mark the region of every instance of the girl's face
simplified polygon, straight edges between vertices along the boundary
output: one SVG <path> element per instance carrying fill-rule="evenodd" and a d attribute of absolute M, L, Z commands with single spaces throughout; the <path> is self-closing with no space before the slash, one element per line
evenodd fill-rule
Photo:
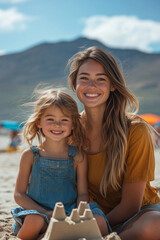
<path fill-rule="evenodd" d="M 59 141 L 63 140 L 71 134 L 71 130 L 73 129 L 72 119 L 71 116 L 67 115 L 64 114 L 61 109 L 55 106 L 52 106 L 47 109 L 46 110 L 39 121 L 38 120 L 37 126 L 42 129 L 45 138 L 48 138 L 54 141 Z"/>
<path fill-rule="evenodd" d="M 114 87 L 112 86 L 111 85 L 109 78 L 107 77 L 103 67 L 101 64 L 91 59 L 90 59 L 86 61 L 81 65 L 77 74 L 76 83 L 76 92 L 79 99 L 84 105 L 86 107 L 96 107 L 101 105 L 105 105 L 106 102 L 110 94 L 110 91 L 114 91 Z"/>

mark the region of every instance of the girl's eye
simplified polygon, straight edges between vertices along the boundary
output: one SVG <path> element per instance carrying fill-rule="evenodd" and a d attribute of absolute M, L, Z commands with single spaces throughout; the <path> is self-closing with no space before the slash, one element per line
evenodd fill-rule
<path fill-rule="evenodd" d="M 80 80 L 88 80 L 88 78 L 86 77 L 80 77 Z"/>
<path fill-rule="evenodd" d="M 46 120 L 50 121 L 54 121 L 54 119 L 50 119 L 52 118 Z"/>

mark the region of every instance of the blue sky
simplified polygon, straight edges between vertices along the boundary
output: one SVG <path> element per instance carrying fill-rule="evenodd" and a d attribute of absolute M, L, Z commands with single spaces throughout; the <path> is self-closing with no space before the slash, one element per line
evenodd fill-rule
<path fill-rule="evenodd" d="M 0 55 L 22 51 L 43 42 L 56 42 L 64 40 L 72 40 L 81 36 L 99 40 L 107 46 L 119 48 L 132 48 L 147 52 L 160 52 L 160 0 L 76 0 L 0 0 Z"/>

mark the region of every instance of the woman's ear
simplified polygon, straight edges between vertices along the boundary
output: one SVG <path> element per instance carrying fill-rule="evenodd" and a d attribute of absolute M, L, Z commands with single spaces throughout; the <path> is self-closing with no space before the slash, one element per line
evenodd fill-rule
<path fill-rule="evenodd" d="M 111 89 L 110 91 L 113 92 L 115 91 L 115 88 L 112 84 Z"/>

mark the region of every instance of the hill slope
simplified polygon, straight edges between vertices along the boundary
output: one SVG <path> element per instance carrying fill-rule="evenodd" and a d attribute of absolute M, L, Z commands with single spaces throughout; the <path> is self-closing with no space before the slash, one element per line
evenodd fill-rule
<path fill-rule="evenodd" d="M 24 120 L 26 117 L 20 106 L 21 104 L 29 101 L 32 92 L 34 88 L 39 82 L 43 82 L 57 86 L 68 86 L 67 80 L 68 70 L 66 70 L 67 61 L 70 57 L 82 48 L 93 46 L 97 46 L 109 52 L 117 58 L 122 67 L 127 80 L 127 84 L 130 88 L 140 100 L 140 113 L 150 112 L 160 115 L 160 110 L 159 106 L 160 102 L 160 54 L 148 54 L 135 50 L 117 49 L 109 48 L 97 41 L 84 38 L 79 38 L 73 41 L 67 41 L 55 43 L 47 43 L 41 44 L 19 53 L 1 56 L 0 57 L 0 113 L 0 120 L 10 119 L 15 120 Z"/>

